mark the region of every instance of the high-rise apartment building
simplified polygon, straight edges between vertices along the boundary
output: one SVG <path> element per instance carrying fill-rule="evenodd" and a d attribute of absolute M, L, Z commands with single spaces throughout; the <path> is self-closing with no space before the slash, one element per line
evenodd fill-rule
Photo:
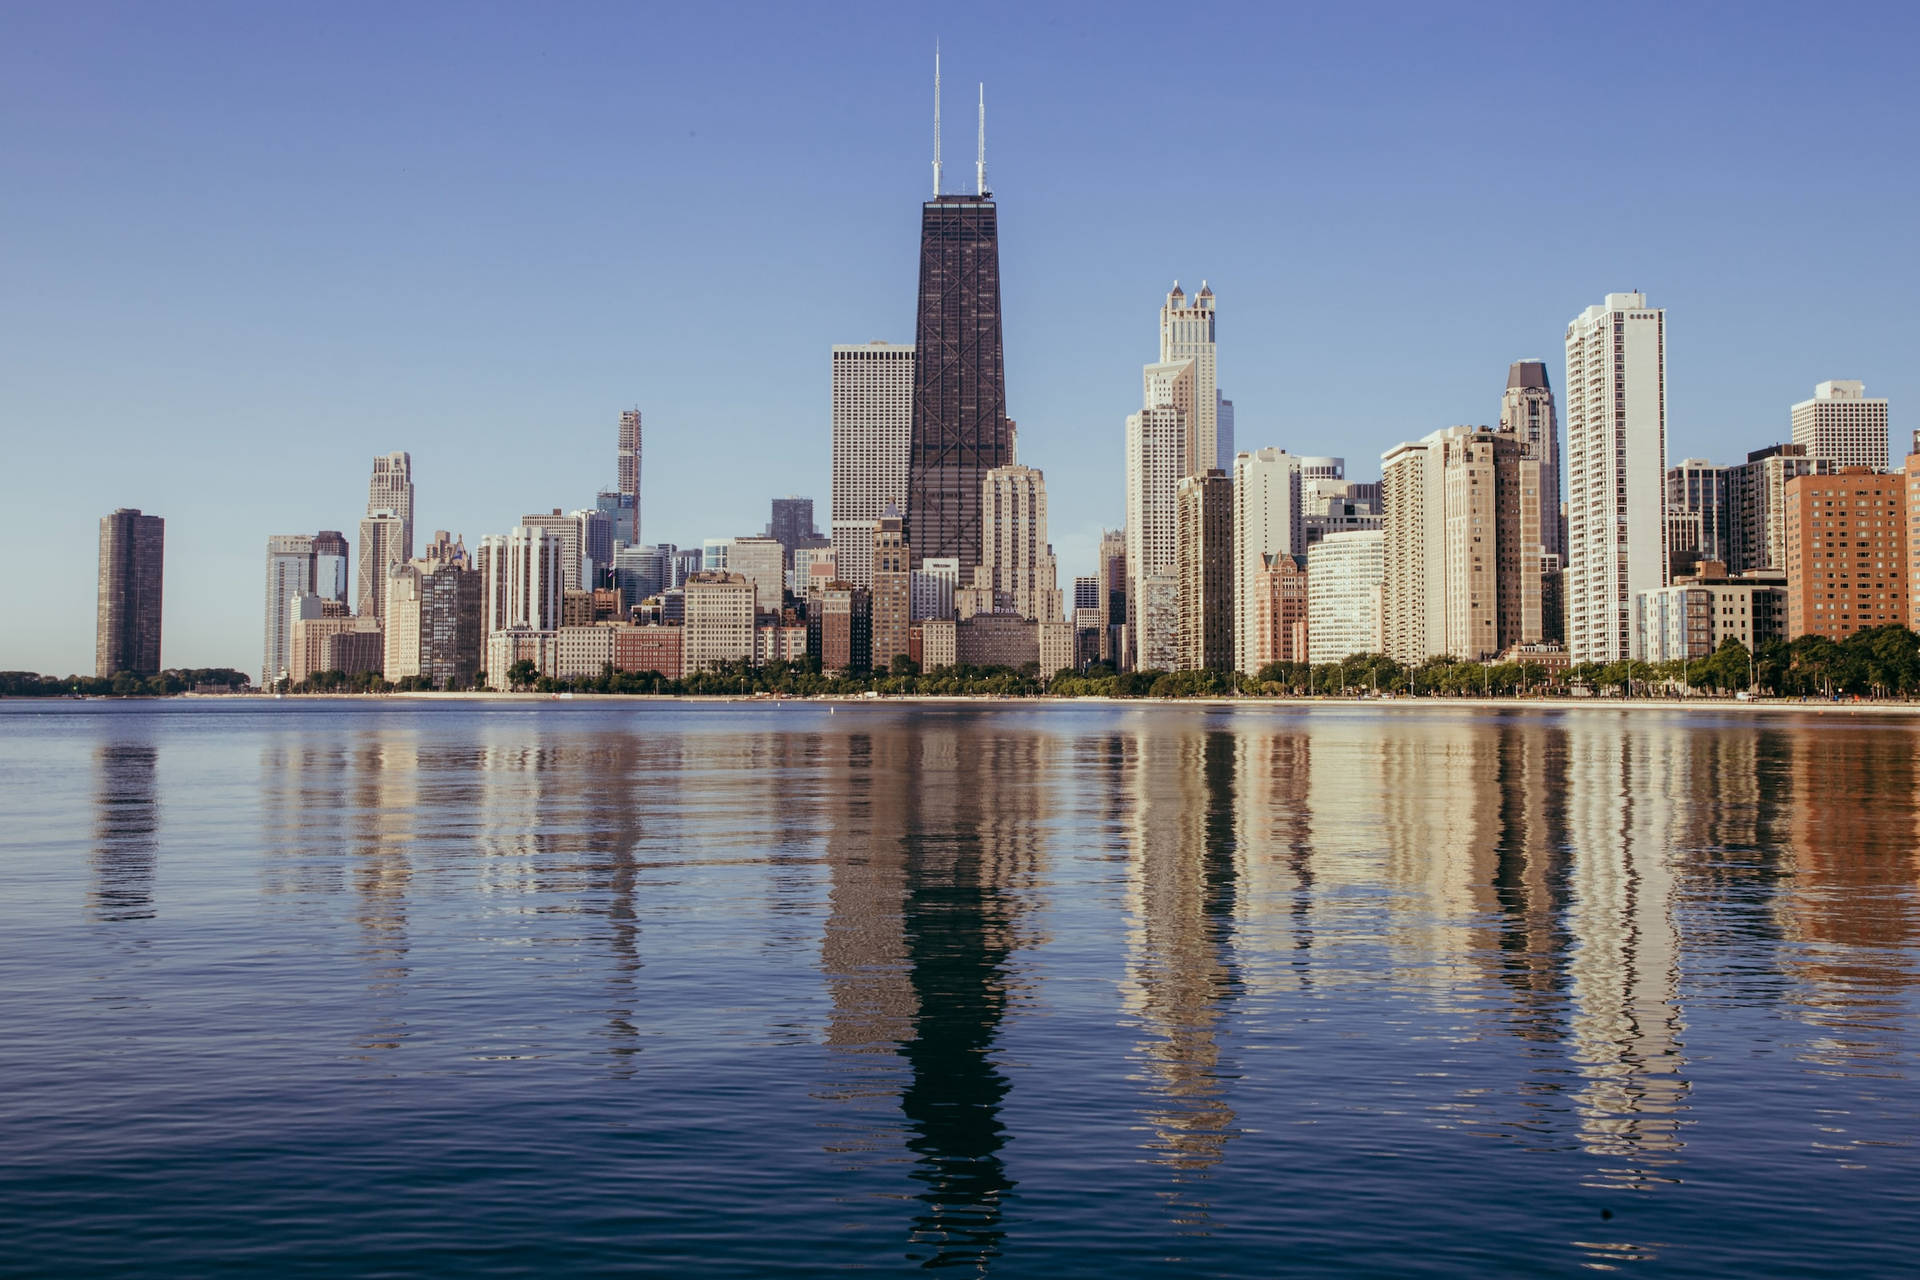
<path fill-rule="evenodd" d="M 312 592 L 318 597 L 344 605 L 349 601 L 350 575 L 349 543 L 340 531 L 321 530 L 313 539 L 313 555 Z"/>
<path fill-rule="evenodd" d="M 265 598 L 263 613 L 263 652 L 260 687 L 265 688 L 287 675 L 295 600 L 302 595 L 315 594 L 315 538 L 310 535 L 270 535 L 267 542 Z"/>
<path fill-rule="evenodd" d="M 1219 393 L 1217 388 L 1215 302 L 1213 293 L 1204 280 L 1200 291 L 1189 301 L 1176 280 L 1160 312 L 1160 366 L 1165 367 L 1191 362 L 1191 388 L 1182 407 L 1188 411 L 1189 419 L 1183 475 L 1192 475 L 1216 468 L 1231 474 L 1231 468 L 1219 466 L 1220 452 L 1218 430 Z M 1149 397 L 1147 405 L 1157 403 Z"/>
<path fill-rule="evenodd" d="M 1731 576 L 1721 562 L 1705 561 L 1697 572 L 1675 580 L 1670 586 L 1640 593 L 1636 600 L 1637 647 L 1644 661 L 1656 663 L 1707 658 L 1730 638 L 1753 652 L 1758 645 L 1785 638 L 1787 583 L 1784 571 L 1764 569 Z"/>
<path fill-rule="evenodd" d="M 1908 586 L 1911 579 L 1906 501 L 1910 476 L 1877 472 L 1867 466 L 1848 466 L 1832 474 L 1800 476 L 1788 481 L 1786 527 L 1788 639 L 1814 633 L 1838 641 L 1860 630 L 1910 621 Z"/>
<path fill-rule="evenodd" d="M 1098 612 L 1101 593 L 1100 580 L 1096 575 L 1077 576 L 1074 580 L 1073 591 L 1072 611 L 1077 624 L 1082 610 Z"/>
<path fill-rule="evenodd" d="M 1125 535 L 1126 595 L 1137 602 L 1145 578 L 1175 572 L 1177 539 L 1177 487 L 1185 472 L 1187 414 L 1174 406 L 1147 407 L 1127 418 L 1127 495 Z M 1147 635 L 1144 629 L 1164 615 L 1150 615 L 1131 608 L 1129 622 L 1134 631 L 1133 650 L 1142 666 L 1149 666 L 1145 654 L 1170 652 L 1176 637 Z"/>
<path fill-rule="evenodd" d="M 355 612 L 368 618 L 383 617 L 385 592 L 392 568 L 410 559 L 410 529 L 406 521 L 396 514 L 385 513 L 366 517 L 359 523 L 359 550 L 357 563 Z"/>
<path fill-rule="evenodd" d="M 1400 444 L 1382 455 L 1383 569 L 1381 615 L 1383 649 L 1394 661 L 1415 666 L 1447 651 L 1444 441 L 1472 430 L 1466 427 L 1452 427 L 1431 433 L 1419 441 Z"/>
<path fill-rule="evenodd" d="M 696 572 L 685 584 L 683 663 L 687 673 L 711 669 L 723 662 L 751 660 L 755 651 L 756 610 L 754 585 L 744 576 L 723 570 Z"/>
<path fill-rule="evenodd" d="M 584 540 L 585 531 L 578 512 L 567 514 L 559 508 L 551 508 L 548 512 L 524 514 L 519 521 L 520 527 L 545 529 L 560 547 L 564 588 L 576 590 L 592 586 L 585 579 L 585 568 L 590 562 Z"/>
<path fill-rule="evenodd" d="M 1524 441 L 1512 433 L 1481 428 L 1443 438 L 1439 445 L 1443 467 L 1446 652 L 1468 660 L 1487 661 L 1514 645 L 1537 644 L 1542 638 L 1540 511 L 1540 464 Z"/>
<path fill-rule="evenodd" d="M 1727 468 L 1728 568 L 1735 574 L 1757 569 L 1785 569 L 1786 483 L 1800 475 L 1833 473 L 1837 468 L 1832 461 L 1810 457 L 1804 444 L 1784 443 L 1748 453 L 1747 461 Z"/>
<path fill-rule="evenodd" d="M 1382 646 L 1382 597 L 1387 539 L 1387 531 L 1359 531 L 1330 535 L 1309 549 L 1307 555 L 1307 660 L 1315 664 L 1339 662 L 1355 655 L 1379 652 Z"/>
<path fill-rule="evenodd" d="M 810 605 L 807 622 L 809 655 L 818 659 L 823 672 L 834 674 L 849 671 L 865 671 L 873 667 L 871 597 L 869 591 L 843 581 L 827 583 Z"/>
<path fill-rule="evenodd" d="M 1258 588 L 1260 577 L 1269 570 L 1271 557 L 1302 555 L 1302 484 L 1301 459 L 1278 448 L 1268 447 L 1236 455 L 1232 473 L 1234 596 L 1234 667 L 1251 676 L 1263 665 L 1259 640 L 1271 602 Z"/>
<path fill-rule="evenodd" d="M 420 677 L 433 689 L 469 687 L 481 665 L 483 646 L 483 576 L 452 557 L 425 556 L 393 568 L 387 594 L 387 613 L 383 621 L 383 675 L 391 682 Z"/>
<path fill-rule="evenodd" d="M 1228 670 L 1234 667 L 1234 483 L 1220 468 L 1209 468 L 1204 474 L 1183 477 L 1177 493 L 1178 520 L 1177 547 L 1181 668 Z"/>
<path fill-rule="evenodd" d="M 1868 398 L 1861 380 L 1831 380 L 1817 383 L 1813 398 L 1791 406 L 1792 442 L 1804 446 L 1809 457 L 1829 461 L 1838 467 L 1859 466 L 1878 471 L 1886 471 L 1889 460 L 1889 433 L 1888 400 Z"/>
<path fill-rule="evenodd" d="M 832 466 L 829 521 L 876 521 L 889 503 L 905 508 L 915 368 L 915 347 L 876 342 L 863 345 L 837 345 L 832 348 Z"/>
<path fill-rule="evenodd" d="M 1561 533 L 1561 509 L 1562 497 L 1559 431 L 1555 403 L 1545 362 L 1534 358 L 1511 363 L 1508 382 L 1502 397 L 1499 426 L 1524 442 L 1540 465 L 1540 521 L 1542 550 L 1564 557 Z"/>
<path fill-rule="evenodd" d="M 577 509 L 567 514 L 577 524 L 580 549 L 580 589 L 592 589 L 607 586 L 611 581 L 616 529 L 615 515 L 597 508 Z"/>
<path fill-rule="evenodd" d="M 1694 543 L 1689 552 L 1691 563 L 1683 570 L 1690 573 L 1694 564 L 1704 561 L 1732 564 L 1731 509 L 1729 490 L 1729 468 L 1717 466 L 1704 459 L 1691 458 L 1668 468 L 1666 503 L 1668 514 L 1684 513 L 1689 517 Z M 1672 570 L 1680 564 L 1676 548 L 1669 546 L 1670 577 L 1679 575 Z"/>
<path fill-rule="evenodd" d="M 373 517 L 388 515 L 398 517 L 402 525 L 399 545 L 401 562 L 413 557 L 414 485 L 411 475 L 410 455 L 402 450 L 374 458 L 370 482 L 366 516 Z"/>
<path fill-rule="evenodd" d="M 959 558 L 964 581 L 979 562 L 983 544 L 980 504 L 987 473 L 1015 462 L 1014 428 L 1006 413 L 996 204 L 985 189 L 968 196 L 936 193 L 922 207 L 922 228 L 915 350 L 933 357 L 915 361 L 905 513 L 908 539 L 915 564 L 927 557 Z"/>
<path fill-rule="evenodd" d="M 921 559 L 919 567 L 910 570 L 910 622 L 919 622 L 931 619 L 952 619 L 955 614 L 956 603 L 955 596 L 959 586 L 959 562 L 956 557 Z"/>
<path fill-rule="evenodd" d="M 615 510 L 617 518 L 613 539 L 631 546 L 640 544 L 640 503 L 643 451 L 643 425 L 641 412 L 637 407 L 622 411 L 618 431 L 618 499 Z"/>
<path fill-rule="evenodd" d="M 1057 565 L 1048 537 L 1046 488 L 1042 471 L 1021 465 L 1009 465 L 989 470 L 983 481 L 980 509 L 982 544 L 974 586 L 991 588 L 1010 597 L 1014 609 L 1026 618 L 1045 622 L 1064 621 L 1063 597 L 1057 586 Z"/>
<path fill-rule="evenodd" d="M 561 540 L 547 527 L 520 525 L 505 535 L 492 535 L 482 538 L 478 568 L 483 575 L 483 622 L 487 634 L 516 628 L 537 631 L 552 631 L 560 625 L 565 579 Z"/>
<path fill-rule="evenodd" d="M 1136 641 L 1135 665 L 1138 670 L 1179 670 L 1185 661 L 1181 627 L 1181 583 L 1177 565 L 1169 569 L 1134 577 L 1130 585 L 1129 610 L 1133 618 Z"/>
<path fill-rule="evenodd" d="M 1127 595 L 1128 587 L 1126 530 L 1102 530 L 1097 565 L 1101 591 L 1100 599 L 1102 634 L 1099 656 L 1120 670 L 1128 666 L 1128 647 L 1122 638 L 1126 631 L 1128 618 Z"/>
<path fill-rule="evenodd" d="M 897 656 L 908 654 L 912 596 L 912 580 L 904 520 L 897 508 L 889 505 L 875 524 L 872 552 L 872 585 L 869 599 L 870 617 L 870 661 L 875 670 L 886 670 Z"/>
<path fill-rule="evenodd" d="M 1641 293 L 1613 293 L 1575 318 L 1567 328 L 1565 402 L 1567 426 L 1568 559 L 1564 582 L 1570 655 L 1573 661 L 1610 663 L 1631 657 L 1633 639 L 1632 604 L 1637 593 L 1666 585 L 1668 578 L 1665 513 L 1665 421 L 1664 310 L 1649 307 Z"/>
<path fill-rule="evenodd" d="M 1306 662 L 1309 655 L 1308 627 L 1309 585 L 1306 555 L 1275 553 L 1267 557 L 1251 588 L 1257 599 L 1253 652 L 1249 656 L 1256 676 L 1262 667 L 1275 662 Z"/>
<path fill-rule="evenodd" d="M 164 575 L 164 519 L 123 507 L 100 519 L 96 617 L 96 675 L 104 679 L 124 671 L 137 675 L 152 675 L 160 672 Z"/>
<path fill-rule="evenodd" d="M 785 561 L 786 551 L 778 541 L 770 537 L 753 536 L 732 539 L 728 545 L 725 567 L 731 572 L 745 577 L 754 585 L 757 609 L 777 612 L 784 604 Z"/>
<path fill-rule="evenodd" d="M 1236 453 L 1233 402 L 1218 393 L 1216 388 L 1216 403 L 1215 420 L 1217 459 L 1215 465 L 1231 474 Z"/>

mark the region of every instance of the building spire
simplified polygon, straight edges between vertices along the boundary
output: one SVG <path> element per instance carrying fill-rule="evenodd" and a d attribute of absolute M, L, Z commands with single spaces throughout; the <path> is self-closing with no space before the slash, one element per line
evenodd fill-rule
<path fill-rule="evenodd" d="M 979 114 L 978 151 L 976 167 L 977 194 L 983 198 L 989 194 L 986 178 L 986 118 L 984 102 L 984 83 L 979 87 Z"/>
<path fill-rule="evenodd" d="M 936 199 L 941 195 L 942 175 L 941 86 L 940 55 L 938 40 L 936 42 L 934 100 L 933 194 Z"/>

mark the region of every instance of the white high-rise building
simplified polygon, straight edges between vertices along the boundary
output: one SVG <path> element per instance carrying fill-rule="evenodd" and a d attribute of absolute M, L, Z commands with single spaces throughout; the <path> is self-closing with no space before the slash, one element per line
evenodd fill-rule
<path fill-rule="evenodd" d="M 731 572 L 745 577 L 754 585 L 757 610 L 778 611 L 784 603 L 783 595 L 785 548 L 777 539 L 761 536 L 733 538 L 728 545 L 725 567 Z"/>
<path fill-rule="evenodd" d="M 1430 433 L 1418 441 L 1399 444 L 1382 455 L 1382 527 L 1383 539 L 1382 640 L 1384 651 L 1397 662 L 1415 666 L 1447 651 L 1444 443 L 1449 437 L 1465 434 L 1470 428 L 1453 427 Z"/>
<path fill-rule="evenodd" d="M 835 345 L 832 349 L 832 462 L 829 529 L 843 522 L 866 522 L 865 537 L 870 547 L 873 526 L 889 504 L 906 510 L 915 347 L 876 342 L 863 345 Z"/>
<path fill-rule="evenodd" d="M 377 618 L 383 616 L 386 585 L 393 566 L 406 563 L 410 558 L 411 537 L 408 522 L 396 513 L 369 515 L 359 523 L 359 547 L 356 578 L 356 612 L 364 617 Z"/>
<path fill-rule="evenodd" d="M 580 520 L 575 515 L 567 515 L 556 507 L 547 512 L 522 515 L 520 522 L 521 527 L 545 529 L 560 545 L 562 562 L 563 590 L 579 590 L 589 585 L 584 578 L 584 569 L 590 558 L 582 541 L 583 530 Z"/>
<path fill-rule="evenodd" d="M 1330 534 L 1307 551 L 1307 631 L 1308 661 L 1314 664 L 1339 662 L 1353 655 L 1379 652 L 1382 647 L 1382 589 L 1386 537 L 1380 529 Z"/>
<path fill-rule="evenodd" d="M 1153 407 L 1130 415 L 1127 420 L 1127 467 L 1126 554 L 1127 592 L 1130 601 L 1140 601 L 1141 584 L 1148 579 L 1173 574 L 1176 566 L 1177 486 L 1184 473 L 1186 450 L 1186 414 L 1172 407 Z M 1131 607 L 1128 621 L 1134 632 L 1133 654 L 1144 665 L 1147 653 L 1168 654 L 1175 648 L 1172 637 L 1147 635 L 1148 629 L 1165 624 L 1170 619 L 1177 628 L 1177 609 L 1170 614 Z"/>
<path fill-rule="evenodd" d="M 289 667 L 293 599 L 314 591 L 315 538 L 310 535 L 273 535 L 268 538 L 264 614 L 264 637 L 261 688 L 267 688 L 285 675 Z"/>
<path fill-rule="evenodd" d="M 1259 665 L 1262 611 L 1271 608 L 1259 587 L 1269 556 L 1303 554 L 1301 459 L 1278 448 L 1270 447 L 1237 454 L 1233 466 L 1234 662 L 1237 670 L 1256 675 Z"/>
<path fill-rule="evenodd" d="M 506 535 L 490 535 L 482 538 L 480 560 L 483 573 L 485 634 L 517 628 L 535 631 L 550 631 L 560 627 L 564 577 L 562 540 L 550 528 L 520 525 Z"/>
<path fill-rule="evenodd" d="M 1215 298 L 1205 281 L 1189 303 L 1177 282 L 1167 296 L 1160 314 L 1160 364 L 1167 365 L 1192 361 L 1190 424 L 1183 475 L 1203 473 L 1216 465 L 1219 458 L 1216 353 Z M 1145 403 L 1151 407 L 1158 402 L 1150 397 Z"/>
<path fill-rule="evenodd" d="M 989 470 L 983 483 L 982 508 L 983 547 L 975 584 L 1008 594 L 1016 610 L 1024 617 L 1043 622 L 1064 621 L 1063 593 L 1058 589 L 1056 561 L 1048 537 L 1046 489 L 1043 472 L 1021 464 Z"/>
<path fill-rule="evenodd" d="M 838 579 L 857 587 L 871 588 L 873 578 L 873 538 L 879 522 L 877 517 L 870 519 L 834 519 L 830 526 L 830 543 Z"/>
<path fill-rule="evenodd" d="M 1567 376 L 1564 388 L 1567 428 L 1568 557 L 1564 591 L 1570 656 L 1575 663 L 1610 663 L 1633 657 L 1633 601 L 1638 593 L 1667 585 L 1664 310 L 1648 307 L 1643 293 L 1615 293 L 1579 314 L 1569 325 L 1566 337 Z"/>
<path fill-rule="evenodd" d="M 1889 423 L 1887 399 L 1869 399 L 1860 380 L 1830 380 L 1816 384 L 1814 398 L 1792 405 L 1792 442 L 1804 446 L 1808 457 L 1832 463 L 1835 467 L 1862 466 L 1885 472 L 1889 463 Z"/>
<path fill-rule="evenodd" d="M 917 622 L 929 619 L 953 619 L 955 612 L 955 592 L 959 585 L 960 563 L 958 557 L 931 557 L 922 561 L 920 567 L 910 571 L 910 621 Z"/>

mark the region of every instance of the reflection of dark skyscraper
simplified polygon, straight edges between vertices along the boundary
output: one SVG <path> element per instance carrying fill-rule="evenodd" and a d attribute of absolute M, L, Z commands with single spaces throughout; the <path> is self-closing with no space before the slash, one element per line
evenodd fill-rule
<path fill-rule="evenodd" d="M 977 195 L 938 195 L 924 204 L 908 471 L 908 534 L 915 568 L 928 557 L 955 557 L 961 561 L 961 582 L 969 582 L 982 550 L 981 497 L 986 472 L 1014 462 L 1013 429 L 1006 415 L 995 202 L 984 191 Z"/>
<path fill-rule="evenodd" d="M 105 742 L 95 750 L 95 885 L 89 896 L 89 908 L 97 919 L 111 921 L 147 919 L 154 915 L 154 887 L 158 821 L 155 780 L 157 752 L 150 744 L 131 742 Z"/>
<path fill-rule="evenodd" d="M 96 676 L 104 678 L 126 671 L 142 676 L 160 672 L 164 543 L 164 519 L 123 508 L 101 518 L 100 527 L 97 601 Z"/>

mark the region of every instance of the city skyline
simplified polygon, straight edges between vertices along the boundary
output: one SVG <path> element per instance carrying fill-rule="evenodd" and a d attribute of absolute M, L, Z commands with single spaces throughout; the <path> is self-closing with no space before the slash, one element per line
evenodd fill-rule
<path fill-rule="evenodd" d="M 460 217 L 431 258 L 433 322 L 400 334 L 368 309 L 394 299 L 382 248 L 326 238 L 325 209 L 312 216 L 345 280 L 317 328 L 280 313 L 259 284 L 227 278 L 224 297 L 261 322 L 233 346 L 196 350 L 180 376 L 156 367 L 184 341 L 223 332 L 193 290 L 161 288 L 197 258 L 177 202 L 161 201 L 144 226 L 149 249 L 119 298 L 95 297 L 78 251 L 92 222 L 58 235 L 50 220 L 124 143 L 112 127 L 133 105 L 103 98 L 96 114 L 51 128 L 43 142 L 82 133 L 80 176 L 51 183 L 23 212 L 38 247 L 24 292 L 54 300 L 38 321 L 6 311 L 29 433 L 8 494 L 16 519 L 74 533 L 117 504 L 166 512 L 176 576 L 167 595 L 170 661 L 254 667 L 258 588 L 221 594 L 223 581 L 258 582 L 260 541 L 285 530 L 350 528 L 367 456 L 405 448 L 421 471 L 420 525 L 480 537 L 512 528 L 515 512 L 582 505 L 612 483 L 604 440 L 617 407 L 639 403 L 650 418 L 646 539 L 686 544 L 758 531 L 770 495 L 827 492 L 829 406 L 820 359 L 826 342 L 912 341 L 913 206 L 925 196 L 924 72 L 932 33 L 903 32 L 872 50 L 879 72 L 828 111 L 895 103 L 902 118 L 808 168 L 844 231 L 783 281 L 673 268 L 745 303 L 675 339 L 633 309 L 571 356 L 537 342 L 504 362 L 448 306 L 492 264 Z M 1237 401 L 1237 446 L 1366 457 L 1452 422 L 1491 422 L 1502 368 L 1533 356 L 1557 374 L 1554 343 L 1570 315 L 1607 291 L 1642 288 L 1675 318 L 1668 460 L 1699 456 L 1725 466 L 1790 437 L 1789 409 L 1820 381 L 1857 380 L 1891 403 L 1894 435 L 1903 435 L 1915 383 L 1870 295 L 1909 293 L 1914 259 L 1876 209 L 1850 207 L 1844 238 L 1828 211 L 1776 207 L 1764 237 L 1723 220 L 1745 195 L 1780 191 L 1835 128 L 1865 145 L 1879 117 L 1858 109 L 1863 96 L 1894 92 L 1872 49 L 1794 63 L 1799 77 L 1851 79 L 1773 138 L 1719 110 L 1700 112 L 1668 143 L 1649 139 L 1656 108 L 1628 105 L 1625 135 L 1644 174 L 1691 177 L 1630 217 L 1634 232 L 1577 239 L 1540 205 L 1511 201 L 1485 232 L 1416 204 L 1366 224 L 1408 242 L 1344 264 L 1251 232 L 1270 192 L 1230 173 L 1187 239 L 1166 244 L 1130 213 L 1085 226 L 1085 203 L 1101 193 L 1097 159 L 1114 153 L 1133 116 L 1074 121 L 1078 152 L 1036 66 L 999 49 L 947 43 L 956 84 L 996 82 L 995 174 L 1001 191 L 1008 399 L 1022 425 L 1020 460 L 1047 472 L 1062 578 L 1091 568 L 1100 530 L 1121 520 L 1123 422 L 1139 360 L 1138 314 L 1176 278 L 1207 278 L 1230 302 L 1219 381 Z M 1397 157 L 1403 144 L 1373 131 L 1387 113 L 1343 96 L 1344 125 L 1310 113 L 1279 127 L 1274 117 L 1325 81 L 1320 71 L 1283 86 L 1257 78 L 1244 56 L 1222 51 L 1213 84 L 1242 111 L 1200 154 L 1282 138 L 1300 163 L 1356 128 Z M 74 538 L 19 573 L 27 605 L 0 630 L 0 666 L 81 671 L 87 608 Z M 1450 325 L 1356 400 L 1343 384 L 1380 363 L 1381 336 L 1424 291 L 1449 287 Z M 708 216 L 737 197 L 743 135 L 720 122 L 690 121 L 707 162 L 671 170 Z M 1457 162 L 1545 131 L 1516 113 L 1482 110 L 1400 122 L 1409 141 L 1464 121 L 1448 157 Z M 1323 231 L 1375 177 L 1355 160 L 1284 205 L 1286 233 Z M 233 89 L 194 92 L 162 76 L 155 130 L 193 130 L 198 109 Z M 114 348 L 113 333 L 165 297 L 184 308 L 185 330 L 142 335 L 152 348 Z M 247 224 L 272 280 L 292 269 L 285 210 Z M 570 291 L 581 253 L 599 263 L 625 242 L 597 219 L 586 246 L 544 256 Z M 1394 170 L 1391 189 L 1415 193 L 1471 184 L 1445 167 L 1411 162 Z M 511 136 L 475 153 L 435 157 L 471 180 L 522 153 Z M 736 235 L 785 237 L 775 215 L 744 200 L 725 217 Z M 1734 128 L 1709 170 L 1679 167 L 1684 137 Z M 1703 82 L 1723 83 L 1740 59 L 1766 53 L 1745 30 L 1716 53 Z M 31 43 L 68 74 L 83 52 L 46 22 Z M 1365 30 L 1393 57 L 1409 53 L 1406 37 L 1355 22 L 1333 39 L 1335 60 Z M 718 444 L 750 456 L 726 486 L 699 484 Z M 1094 67 L 1117 76 L 1138 56 L 1096 33 Z M 103 392 L 147 429 L 125 438 L 94 409 Z M 84 479 L 69 474 L 73 439 L 105 433 Z M 1815 282 L 1861 270 L 1863 241 L 1875 276 L 1824 297 Z M 1797 285 L 1798 307 L 1759 321 L 1759 298 Z M 1279 33 L 1287 20 L 1244 17 L 1206 25 L 1210 43 L 1237 24 Z M 619 265 L 653 289 L 664 260 L 638 253 Z M 297 467 L 259 436 L 276 428 L 304 441 Z M 89 315 L 111 319 L 94 346 L 75 343 L 73 326 Z M 814 313 L 793 306 L 801 283 L 833 281 Z M 553 205 L 539 226 L 580 235 L 577 212 Z M 257 176 L 221 170 L 215 189 L 256 191 Z M 213 510 L 203 481 L 212 465 L 232 505 Z M 1543 16 L 1543 39 L 1574 57 L 1570 34 Z M 1534 259 L 1509 263 L 1495 241 L 1521 237 Z M 1568 175 L 1548 205 L 1576 199 L 1590 179 Z M 671 242 L 706 268 L 709 236 Z M 1764 289 L 1743 279 L 1763 247 L 1771 273 Z M 115 47 L 86 56 L 143 63 L 150 51 Z M 1676 64 L 1660 53 L 1634 73 L 1648 82 Z M 1705 89 L 1669 83 L 1664 111 Z M 1774 52 L 1796 43 L 1790 21 L 1768 33 Z M 215 456 L 187 476 L 175 459 L 197 450 Z M 1463 42 L 1472 23 L 1460 18 L 1432 34 Z M 568 152 L 568 182 L 587 182 L 588 166 Z M 684 161 L 688 152 L 664 132 L 651 143 Z M 504 48 L 474 46 L 463 58 L 505 60 Z M 103 241 L 111 259 L 133 243 L 117 233 Z M 23 94 L 52 82 L 23 72 Z M 244 418 L 247 450 L 228 450 Z"/>

